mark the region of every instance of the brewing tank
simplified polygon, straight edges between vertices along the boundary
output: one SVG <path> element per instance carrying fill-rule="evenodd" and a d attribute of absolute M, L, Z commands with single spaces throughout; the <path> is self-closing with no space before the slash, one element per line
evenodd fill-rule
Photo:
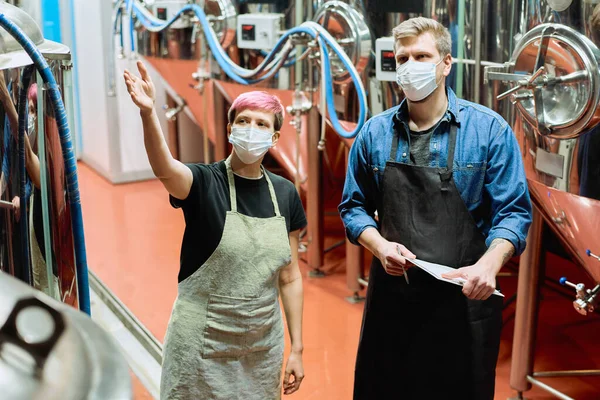
<path fill-rule="evenodd" d="M 513 4 L 516 11 L 511 28 L 514 40 L 511 54 L 503 68 L 488 68 L 485 74 L 487 81 L 502 87 L 504 104 L 512 108 L 508 119 L 519 141 L 532 199 L 550 226 L 579 265 L 583 266 L 595 282 L 600 282 L 600 261 L 592 255 L 600 253 L 600 242 L 597 232 L 600 221 L 600 100 L 600 34 L 600 7 L 597 2 L 581 0 L 555 1 L 520 1 Z"/>

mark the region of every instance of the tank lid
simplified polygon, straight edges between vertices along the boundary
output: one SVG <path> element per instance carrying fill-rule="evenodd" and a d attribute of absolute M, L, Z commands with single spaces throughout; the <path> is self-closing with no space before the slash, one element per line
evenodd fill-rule
<path fill-rule="evenodd" d="M 6 16 L 12 22 L 20 28 L 25 34 L 36 46 L 44 56 L 70 55 L 70 49 L 66 46 L 60 43 L 44 39 L 40 29 L 34 19 L 21 9 L 5 2 L 0 2 L 0 13 Z M 14 68 L 32 64 L 32 60 L 23 48 L 9 32 L 0 27 L 0 69 Z"/>

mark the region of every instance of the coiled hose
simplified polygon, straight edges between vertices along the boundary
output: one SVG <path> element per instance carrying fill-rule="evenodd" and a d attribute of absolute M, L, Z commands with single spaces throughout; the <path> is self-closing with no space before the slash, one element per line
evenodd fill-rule
<path fill-rule="evenodd" d="M 326 29 L 314 22 L 309 21 L 287 31 L 278 41 L 274 47 L 259 66 L 253 70 L 242 68 L 230 59 L 220 44 L 202 8 L 194 4 L 183 7 L 176 15 L 166 22 L 155 17 L 151 14 L 136 0 L 126 0 L 126 9 L 135 11 L 137 20 L 149 31 L 158 32 L 168 28 L 185 13 L 192 12 L 196 15 L 203 30 L 211 51 L 222 70 L 235 82 L 246 85 L 254 84 L 271 77 L 295 54 L 288 51 L 291 45 L 287 43 L 293 34 L 305 34 L 317 39 L 322 56 L 322 64 L 327 111 L 334 129 L 343 138 L 354 138 L 367 120 L 367 96 L 361 79 L 354 66 L 342 48 Z M 333 79 L 331 73 L 330 63 L 329 48 L 338 56 L 349 73 L 356 88 L 359 101 L 359 116 L 356 127 L 350 131 L 341 126 L 335 110 L 333 94 Z M 133 24 L 130 24 L 132 38 L 134 35 Z M 269 72 L 257 78 L 256 77 L 265 71 Z M 129 18 L 133 20 L 131 12 L 128 12 Z"/>

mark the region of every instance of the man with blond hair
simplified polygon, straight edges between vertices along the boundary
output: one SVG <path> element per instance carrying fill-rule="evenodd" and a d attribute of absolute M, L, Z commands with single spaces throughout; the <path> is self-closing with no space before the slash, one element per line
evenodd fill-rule
<path fill-rule="evenodd" d="M 368 120 L 352 146 L 340 212 L 350 240 L 367 248 L 374 254 L 355 370 L 354 400 L 400 399 L 493 399 L 496 364 L 500 343 L 502 298 L 494 294 L 497 273 L 512 255 L 523 252 L 532 211 L 523 164 L 515 136 L 506 121 L 490 109 L 458 98 L 444 83 L 452 67 L 451 40 L 447 29 L 434 20 L 421 17 L 405 21 L 394 29 L 397 81 L 406 97 L 402 104 Z M 445 278 L 464 280 L 463 288 L 437 280 L 406 260 L 414 258 L 457 268 Z"/>

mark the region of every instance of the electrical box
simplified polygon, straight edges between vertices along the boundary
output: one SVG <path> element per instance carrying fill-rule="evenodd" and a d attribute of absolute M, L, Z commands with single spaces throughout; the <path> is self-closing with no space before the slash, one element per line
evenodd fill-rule
<path fill-rule="evenodd" d="M 188 0 L 153 0 L 145 3 L 150 6 L 150 10 L 155 17 L 166 22 L 170 20 L 177 15 L 182 8 L 190 4 Z M 170 28 L 178 29 L 190 27 L 191 25 L 187 18 L 180 18 L 172 24 Z"/>
<path fill-rule="evenodd" d="M 244 49 L 267 50 L 272 50 L 280 37 L 281 25 L 284 15 L 282 14 L 264 14 L 242 14 L 237 16 L 237 41 L 238 47 Z"/>
<path fill-rule="evenodd" d="M 384 37 L 376 39 L 376 78 L 380 81 L 396 81 L 396 65 L 394 49 L 394 41 L 393 37 Z"/>

